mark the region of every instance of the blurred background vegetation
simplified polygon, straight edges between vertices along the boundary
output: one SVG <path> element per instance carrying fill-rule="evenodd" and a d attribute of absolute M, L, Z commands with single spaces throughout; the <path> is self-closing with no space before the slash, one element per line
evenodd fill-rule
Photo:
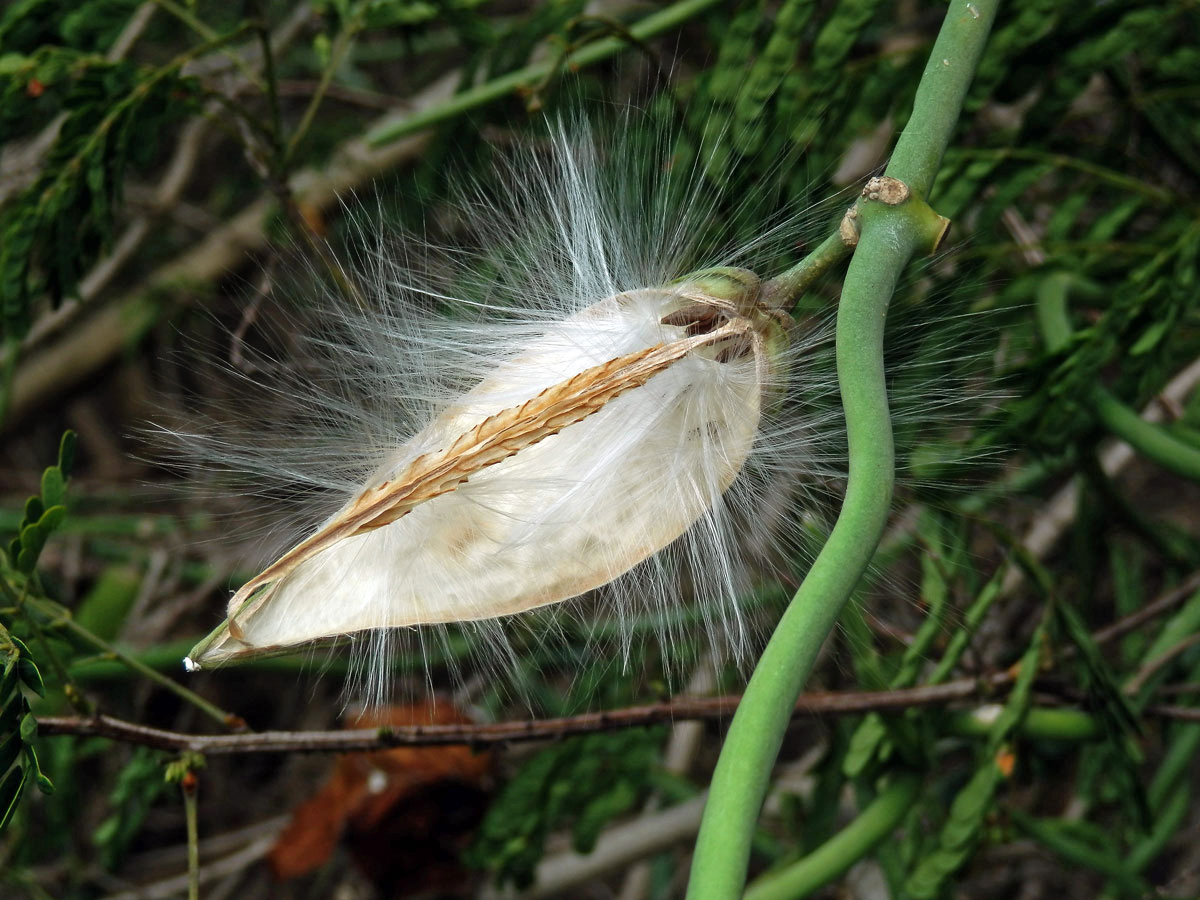
<path fill-rule="evenodd" d="M 0 895 L 166 897 L 186 893 L 187 810 L 198 778 L 199 848 L 204 897 L 489 896 L 502 889 L 573 897 L 678 898 L 723 720 L 618 730 L 473 754 L 461 747 L 393 750 L 367 760 L 292 753 L 195 758 L 95 737 L 40 734 L 37 720 L 96 712 L 183 733 L 220 730 L 227 710 L 257 730 L 338 728 L 343 658 L 310 653 L 184 678 L 178 663 L 245 573 L 229 520 L 239 501 L 189 496 L 138 436 L 150 420 L 175 422 L 240 401 L 217 371 L 238 366 L 239 343 L 286 321 L 299 297 L 279 286 L 298 255 L 315 271 L 334 271 L 361 240 L 348 217 L 363 196 L 370 214 L 454 244 L 453 181 L 484 174 L 496 150 L 544 127 L 544 112 L 582 112 L 599 120 L 632 103 L 649 133 L 669 136 L 676 169 L 701 169 L 719 203 L 712 241 L 736 245 L 803 207 L 826 209 L 777 261 L 786 266 L 820 238 L 902 129 L 945 6 L 922 0 L 624 3 L 387 0 L 213 3 L 203 0 L 14 0 L 0 8 L 0 527 L 7 548 L 0 563 Z M 1200 318 L 1200 8 L 1188 0 L 1160 3 L 1008 0 L 1000 16 L 931 201 L 955 223 L 948 252 L 915 268 L 896 301 L 895 391 L 918 401 L 898 422 L 903 469 L 893 528 L 811 687 L 846 694 L 957 683 L 957 700 L 886 712 L 796 715 L 755 845 L 757 897 L 783 896 L 770 875 L 805 857 L 908 772 L 922 781 L 897 814 L 893 840 L 844 852 L 825 895 L 864 898 L 1200 897 L 1200 705 Z M 622 668 L 585 636 L 545 650 L 533 623 L 518 691 L 447 674 L 449 659 L 401 660 L 409 699 L 439 692 L 438 714 L 418 702 L 389 712 L 387 721 L 496 720 L 568 715 L 662 700 L 672 689 L 651 643 Z M 743 675 L 706 657 L 697 636 L 693 677 L 671 680 L 675 692 L 736 693 Z M 812 310 L 836 304 L 834 277 L 812 289 Z M 788 592 L 767 583 L 758 600 L 771 614 Z M 919 397 L 946 397 L 956 416 L 937 417 Z M 446 643 L 445 656 L 470 655 L 465 634 Z"/>

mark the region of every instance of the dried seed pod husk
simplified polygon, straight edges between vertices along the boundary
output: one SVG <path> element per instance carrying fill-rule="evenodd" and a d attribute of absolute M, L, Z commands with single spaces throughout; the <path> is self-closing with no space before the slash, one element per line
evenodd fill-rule
<path fill-rule="evenodd" d="M 344 507 L 233 594 L 226 621 L 190 653 L 189 667 L 204 666 L 278 652 L 296 645 L 379 629 L 476 621 L 507 616 L 571 599 L 615 580 L 675 542 L 716 510 L 753 449 L 764 410 L 780 393 L 788 344 L 786 317 L 759 304 L 759 279 L 743 269 L 705 271 L 671 285 L 616 293 L 548 326 L 465 394 L 449 403 L 409 441 L 395 450 Z"/>

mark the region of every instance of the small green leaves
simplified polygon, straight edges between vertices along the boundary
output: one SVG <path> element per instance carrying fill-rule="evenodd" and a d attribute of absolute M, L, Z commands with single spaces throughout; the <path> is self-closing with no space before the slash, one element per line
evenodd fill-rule
<path fill-rule="evenodd" d="M 919 859 L 905 885 L 906 894 L 917 900 L 932 900 L 942 895 L 943 882 L 966 862 L 981 837 L 987 815 L 994 805 L 998 788 L 1011 774 L 1017 759 L 1008 741 L 1029 709 L 1034 681 L 1048 637 L 1048 623 L 1044 620 L 1036 630 L 1018 665 L 1018 675 L 1009 699 L 991 725 L 987 743 L 971 778 L 955 797 L 935 847 Z"/>
<path fill-rule="evenodd" d="M 31 575 L 48 538 L 62 523 L 66 515 L 65 498 L 67 481 L 74 458 L 76 439 L 75 433 L 70 430 L 63 433 L 58 452 L 58 464 L 47 468 L 42 474 L 40 495 L 31 497 L 26 501 L 23 518 L 20 524 L 17 538 L 10 542 L 8 550 L 11 564 L 23 573 Z"/>
<path fill-rule="evenodd" d="M 16 761 L 20 754 L 23 742 L 20 726 L 22 707 L 18 702 L 11 702 L 0 715 L 0 772 L 6 771 Z"/>
<path fill-rule="evenodd" d="M 27 771 L 23 768 L 12 768 L 0 780 L 0 831 L 5 828 L 13 815 L 27 777 Z"/>
<path fill-rule="evenodd" d="M 24 648 L 17 665 L 19 679 L 27 688 L 40 697 L 45 697 L 44 682 L 39 670 L 28 654 L 28 649 Z"/>
<path fill-rule="evenodd" d="M 118 206 L 127 163 L 148 160 L 155 151 L 161 129 L 188 111 L 195 87 L 191 80 L 180 77 L 178 63 L 155 68 L 59 46 L 41 46 L 22 59 L 5 58 L 10 74 L 0 86 L 0 129 L 10 138 L 31 136 L 57 115 L 62 121 L 35 177 L 6 204 L 4 221 L 0 225 L 0 334 L 19 337 L 29 328 L 31 306 L 44 294 L 54 302 L 77 291 L 79 279 L 113 241 L 113 216 Z"/>
<path fill-rule="evenodd" d="M 25 521 L 30 522 L 37 522 L 46 508 L 40 496 L 31 496 L 26 502 L 24 510 Z"/>
<path fill-rule="evenodd" d="M 180 783 L 191 772 L 202 769 L 206 766 L 206 758 L 202 753 L 189 751 L 184 753 L 177 759 L 167 764 L 164 775 L 164 780 L 168 783 Z"/>
<path fill-rule="evenodd" d="M 58 467 L 63 477 L 68 479 L 73 469 L 77 440 L 76 432 L 69 429 L 62 434 L 58 454 Z"/>
<path fill-rule="evenodd" d="M 48 507 L 56 506 L 61 504 L 65 493 L 65 478 L 58 465 L 49 467 L 44 471 L 41 483 L 41 492 L 43 503 Z"/>
<path fill-rule="evenodd" d="M 41 674 L 33 660 L 25 643 L 0 625 L 0 741 L 0 830 L 6 825 L 15 809 L 24 786 L 31 780 L 44 793 L 52 793 L 53 785 L 41 770 L 36 751 L 32 742 L 37 736 L 37 721 L 31 711 L 25 691 L 44 697 L 45 688 Z"/>
<path fill-rule="evenodd" d="M 98 853 L 100 864 L 107 869 L 113 869 L 118 865 L 136 836 L 155 801 L 168 788 L 168 782 L 164 776 L 161 753 L 142 747 L 135 749 L 129 761 L 119 773 L 108 798 L 113 813 L 98 825 L 91 836 Z"/>
<path fill-rule="evenodd" d="M 493 804 L 466 859 L 470 865 L 494 871 L 497 885 L 511 880 L 518 888 L 530 885 L 549 831 L 572 822 L 573 847 L 583 854 L 591 851 L 602 828 L 613 818 L 634 807 L 657 769 L 661 731 L 634 729 L 629 731 L 597 734 L 567 740 L 536 755 L 514 777 Z"/>

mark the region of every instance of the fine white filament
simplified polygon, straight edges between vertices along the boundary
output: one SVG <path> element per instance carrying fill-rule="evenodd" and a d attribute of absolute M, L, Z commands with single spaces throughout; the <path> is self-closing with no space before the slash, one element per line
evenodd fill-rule
<path fill-rule="evenodd" d="M 838 411 L 819 405 L 831 392 L 828 367 L 811 383 L 796 360 L 828 349 L 827 327 L 793 328 L 787 316 L 764 305 L 758 279 L 745 269 L 715 268 L 746 260 L 745 252 L 712 253 L 694 245 L 713 203 L 699 184 L 683 194 L 654 189 L 631 205 L 628 185 L 605 179 L 603 151 L 559 128 L 548 151 L 531 152 L 515 167 L 522 184 L 502 201 L 490 200 L 473 221 L 487 252 L 471 299 L 458 299 L 380 254 L 369 286 L 373 305 L 334 313 L 339 327 L 310 340 L 329 377 L 310 382 L 311 423 L 326 432 L 311 460 L 284 436 L 256 447 L 198 434 L 179 434 L 195 461 L 340 495 L 339 507 L 297 539 L 232 597 L 225 622 L 195 648 L 185 663 L 191 669 L 273 652 L 319 640 L 454 623 L 487 623 L 601 589 L 602 604 L 618 618 L 667 613 L 687 598 L 708 631 L 738 661 L 752 650 L 752 629 L 739 606 L 753 580 L 747 556 L 787 569 L 796 547 L 770 533 L 810 480 L 838 474 L 828 435 Z M 361 668 L 378 693 L 388 659 L 370 658 Z M 357 646 L 383 656 L 389 643 L 371 638 Z M 434 303 L 451 310 L 449 316 L 428 312 Z M 802 393 L 808 408 L 795 416 Z"/>

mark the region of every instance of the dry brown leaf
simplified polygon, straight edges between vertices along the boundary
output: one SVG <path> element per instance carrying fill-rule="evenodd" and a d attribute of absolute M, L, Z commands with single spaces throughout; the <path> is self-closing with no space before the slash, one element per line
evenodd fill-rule
<path fill-rule="evenodd" d="M 457 861 L 458 852 L 485 809 L 492 757 L 465 746 L 405 747 L 339 756 L 327 784 L 298 807 L 267 858 L 275 877 L 284 880 L 307 874 L 324 864 L 344 838 L 359 867 L 390 897 L 438 887 L 443 889 L 463 880 Z M 448 703 L 423 703 L 375 708 L 346 721 L 346 728 L 369 728 L 406 725 L 467 723 L 471 720 Z"/>

